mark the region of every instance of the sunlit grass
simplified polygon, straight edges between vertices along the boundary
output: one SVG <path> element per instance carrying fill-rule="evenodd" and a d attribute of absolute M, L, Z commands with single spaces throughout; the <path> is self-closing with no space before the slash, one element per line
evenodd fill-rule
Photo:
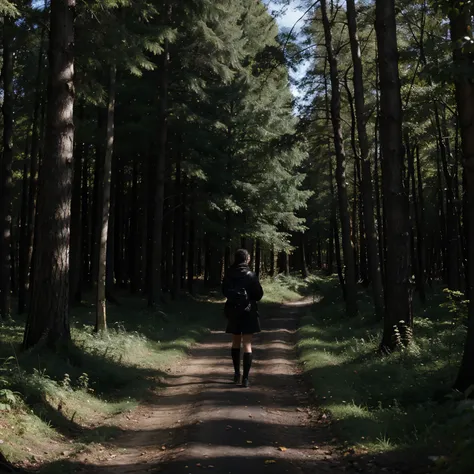
<path fill-rule="evenodd" d="M 315 277 L 310 277 L 305 281 L 298 277 L 293 275 L 287 276 L 280 274 L 273 278 L 269 277 L 262 279 L 262 285 L 265 293 L 262 301 L 268 303 L 281 303 L 285 302 L 296 301 L 311 292 L 311 290 Z"/>
<path fill-rule="evenodd" d="M 108 312 L 109 331 L 103 334 L 93 333 L 94 307 L 86 302 L 72 312 L 72 341 L 67 354 L 56 355 L 46 351 L 23 354 L 20 349 L 24 324 L 23 318 L 1 328 L 0 335 L 0 391 L 5 384 L 15 395 L 17 402 L 7 411 L 0 412 L 0 438 L 4 441 L 1 448 L 11 461 L 45 462 L 60 457 L 60 452 L 80 449 L 83 443 L 100 442 L 116 435 L 117 429 L 114 425 L 113 416 L 133 410 L 140 402 L 153 396 L 164 384 L 171 368 L 186 355 L 188 349 L 221 321 L 221 306 L 213 296 L 199 299 L 184 297 L 180 301 L 168 304 L 159 311 L 146 310 L 146 302 L 138 298 L 123 297 L 119 306 L 109 305 Z M 74 434 L 74 444 L 60 434 Z"/>

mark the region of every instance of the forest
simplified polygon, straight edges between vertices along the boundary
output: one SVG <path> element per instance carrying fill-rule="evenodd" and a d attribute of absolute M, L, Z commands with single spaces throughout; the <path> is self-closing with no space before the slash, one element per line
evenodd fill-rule
<path fill-rule="evenodd" d="M 349 453 L 356 464 L 376 454 L 410 452 L 424 459 L 423 469 L 462 474 L 472 469 L 474 440 L 474 276 L 474 2 L 470 0 L 83 0 L 0 0 L 1 32 L 0 145 L 0 473 L 29 471 L 68 472 L 59 454 L 116 438 L 104 420 L 142 405 L 158 375 L 165 380 L 172 367 L 222 323 L 220 283 L 236 249 L 247 248 L 267 294 L 261 313 L 277 315 L 282 302 L 310 296 L 314 299 L 296 323 L 296 353 L 315 398 L 312 403 L 335 424 L 341 460 Z M 27 451 L 44 449 L 32 439 L 54 437 L 47 429 L 66 437 L 45 455 L 23 455 Z M 404 470 L 382 457 L 376 461 L 390 472 L 415 472 L 414 461 Z M 67 468 L 93 472 L 82 458 Z M 296 19 L 288 28 L 280 22 L 290 10 Z M 76 448 L 64 449 L 65 438 Z M 102 427 L 91 437 L 91 426 Z"/>

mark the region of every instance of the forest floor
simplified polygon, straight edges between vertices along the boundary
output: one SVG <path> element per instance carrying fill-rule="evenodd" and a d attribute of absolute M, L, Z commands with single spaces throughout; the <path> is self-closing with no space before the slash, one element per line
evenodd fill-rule
<path fill-rule="evenodd" d="M 432 320 L 420 319 L 416 349 L 384 358 L 375 354 L 380 328 L 361 294 L 361 313 L 356 320 L 345 319 L 336 281 L 317 277 L 309 285 L 295 279 L 288 285 L 266 285 L 266 299 L 261 306 L 263 332 L 256 337 L 250 389 L 233 385 L 228 336 L 222 330 L 225 324 L 219 298 L 183 303 L 166 316 L 130 310 L 126 303 L 110 314 L 122 327 L 111 331 L 105 341 L 78 327 L 85 314 L 77 316 L 74 340 L 81 357 L 73 351 L 73 361 L 44 360 L 33 354 L 33 361 L 19 358 L 18 374 L 10 384 L 22 394 L 22 403 L 0 417 L 0 449 L 20 467 L 46 474 L 91 473 L 142 473 L 195 474 L 205 469 L 218 474 L 252 473 L 284 474 L 325 473 L 424 473 L 442 465 L 451 447 L 446 443 L 454 430 L 460 435 L 459 423 L 447 424 L 459 404 L 437 404 L 431 400 L 430 392 L 455 373 L 461 331 L 446 323 L 446 310 L 439 311 L 439 298 L 435 296 L 427 310 Z M 4 328 L 0 356 L 20 337 L 21 324 Z M 10 342 L 4 336 L 15 333 Z M 465 472 L 455 468 L 454 474 Z"/>
<path fill-rule="evenodd" d="M 233 372 L 229 358 L 229 337 L 221 331 L 214 331 L 201 343 L 195 346 L 188 357 L 172 370 L 166 378 L 166 386 L 156 399 L 142 405 L 131 414 L 124 414 L 115 420 L 122 433 L 116 438 L 90 447 L 73 458 L 48 466 L 46 472 L 85 472 L 93 474 L 158 472 L 192 474 L 208 470 L 217 474 L 257 473 L 264 472 L 270 474 L 324 472 L 361 472 L 356 460 L 345 458 L 318 409 L 312 405 L 310 393 L 299 366 L 295 346 L 298 321 L 314 300 L 310 297 L 298 302 L 267 306 L 263 310 L 263 332 L 256 338 L 250 389 L 244 389 L 231 382 Z M 371 463 L 369 471 L 377 472 L 378 465 Z M 393 470 L 386 468 L 384 472 L 399 472 L 398 468 Z"/>

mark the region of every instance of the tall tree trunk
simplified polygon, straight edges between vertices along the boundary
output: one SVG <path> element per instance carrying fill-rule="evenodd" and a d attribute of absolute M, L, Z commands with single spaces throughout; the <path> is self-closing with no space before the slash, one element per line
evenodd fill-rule
<path fill-rule="evenodd" d="M 187 198 L 187 184 L 186 177 L 184 175 L 182 185 L 182 200 L 181 221 L 182 236 L 181 243 L 181 254 L 180 277 L 180 290 L 185 290 L 186 286 L 186 281 L 187 267 L 189 248 L 188 244 L 189 238 L 189 216 L 187 211 L 188 207 Z"/>
<path fill-rule="evenodd" d="M 107 119 L 107 111 L 102 107 L 97 107 L 97 134 L 95 150 L 95 160 L 94 177 L 93 192 L 91 210 L 91 242 L 90 246 L 91 250 L 91 281 L 92 287 L 96 286 L 99 272 L 98 268 L 100 248 L 100 242 L 102 226 L 102 209 L 100 205 L 101 201 L 102 186 L 104 181 L 104 153 L 105 155 L 104 145 L 106 133 L 103 133 L 104 123 Z"/>
<path fill-rule="evenodd" d="M 357 173 L 356 162 L 358 159 L 357 157 L 354 161 L 353 172 L 353 180 L 354 184 L 353 187 L 352 207 L 351 230 L 351 240 L 353 244 L 354 253 L 355 275 L 356 281 L 360 281 L 361 276 L 360 273 L 360 243 L 358 240 L 359 229 L 358 212 L 358 196 Z"/>
<path fill-rule="evenodd" d="M 341 253 L 339 233 L 339 229 L 337 225 L 337 220 L 334 220 L 332 228 L 333 232 L 334 244 L 336 263 L 337 272 L 344 299 L 347 298 L 346 294 L 346 290 Z"/>
<path fill-rule="evenodd" d="M 107 242 L 109 222 L 111 187 L 112 163 L 113 158 L 114 136 L 115 93 L 116 91 L 116 66 L 112 65 L 109 73 L 107 120 L 106 146 L 103 167 L 103 182 L 100 182 L 99 199 L 98 205 L 101 210 L 100 231 L 100 239 L 98 255 L 97 298 L 95 331 L 98 332 L 107 330 L 106 305 L 106 284 Z"/>
<path fill-rule="evenodd" d="M 29 135 L 27 135 L 26 142 L 23 169 L 22 186 L 20 230 L 19 253 L 19 266 L 18 271 L 19 275 L 18 294 L 18 313 L 22 315 L 26 308 L 27 285 L 28 277 L 28 268 L 27 264 L 28 252 L 28 224 L 27 220 L 28 210 L 28 161 L 27 159 L 29 151 Z"/>
<path fill-rule="evenodd" d="M 407 325 L 411 325 L 411 312 L 409 294 L 409 254 L 408 201 L 403 179 L 404 154 L 402 128 L 402 107 L 398 61 L 395 4 L 394 0 L 376 0 L 376 29 L 378 48 L 378 65 L 380 73 L 381 105 L 381 143 L 383 158 L 383 180 L 387 251 L 386 276 L 386 301 L 383 338 L 381 345 L 383 351 L 390 351 L 396 348 L 395 328 L 399 327 L 402 321 Z"/>
<path fill-rule="evenodd" d="M 2 106 L 3 118 L 3 153 L 0 159 L 0 221 L 1 225 L 0 252 L 0 319 L 7 320 L 11 318 L 11 277 L 10 272 L 11 268 L 11 253 L 12 237 L 11 233 L 12 215 L 12 172 L 13 150 L 13 126 L 14 122 L 13 109 L 14 99 L 13 76 L 13 49 L 12 45 L 14 24 L 14 20 L 5 16 L 3 30 L 3 65 L 2 69 L 3 85 L 3 102 Z"/>
<path fill-rule="evenodd" d="M 158 302 L 162 289 L 162 237 L 163 227 L 164 197 L 167 144 L 168 126 L 168 90 L 169 74 L 168 70 L 169 58 L 169 40 L 165 39 L 161 61 L 160 79 L 159 132 L 159 143 L 157 160 L 155 173 L 156 185 L 154 196 L 154 211 L 153 242 L 151 248 L 151 255 L 149 256 L 152 265 L 150 277 L 150 285 L 148 299 L 148 305 L 153 308 Z M 170 6 L 167 14 L 170 16 Z"/>
<path fill-rule="evenodd" d="M 447 269 L 449 265 L 448 257 L 446 219 L 444 192 L 443 176 L 441 170 L 440 147 L 438 142 L 436 159 L 437 169 L 437 175 L 438 193 L 437 191 L 438 201 L 439 222 L 440 230 L 438 235 L 439 243 L 439 251 L 437 255 L 440 259 L 440 263 L 438 266 L 440 275 L 445 283 L 447 280 Z"/>
<path fill-rule="evenodd" d="M 74 100 L 74 28 L 75 0 L 51 0 L 50 23 L 48 100 L 45 151 L 39 177 L 37 228 L 39 237 L 35 242 L 32 296 L 23 342 L 25 349 L 34 346 L 43 338 L 50 347 L 57 348 L 58 344 L 67 344 L 70 339 L 69 312 L 69 242 L 74 130 L 73 118 Z"/>
<path fill-rule="evenodd" d="M 194 287 L 195 265 L 196 238 L 196 229 L 195 214 L 192 203 L 191 205 L 189 229 L 188 259 L 187 289 L 190 294 L 194 294 Z"/>
<path fill-rule="evenodd" d="M 182 195 L 182 185 L 181 162 L 180 155 L 177 159 L 175 174 L 174 201 L 174 207 L 173 211 L 174 217 L 173 223 L 174 227 L 173 238 L 173 272 L 172 295 L 175 300 L 179 295 L 181 286 L 181 267 L 183 255 L 182 254 L 183 230 L 182 214 L 183 210 Z"/>
<path fill-rule="evenodd" d="M 442 125 L 438 106 L 435 102 L 435 120 L 438 133 L 438 139 L 441 161 L 445 184 L 446 196 L 446 249 L 447 253 L 446 258 L 446 270 L 448 287 L 453 290 L 458 290 L 460 286 L 459 276 L 460 278 L 458 247 L 459 230 L 457 227 L 458 220 L 457 213 L 457 209 L 454 203 L 453 179 L 449 171 L 448 158 L 452 158 L 451 156 L 449 139 L 446 128 Z"/>
<path fill-rule="evenodd" d="M 357 28 L 355 4 L 355 0 L 347 0 L 347 15 L 353 65 L 354 69 L 353 77 L 355 106 L 362 170 L 362 189 L 363 213 L 370 277 L 372 284 L 374 306 L 377 316 L 382 317 L 384 309 L 384 299 L 382 277 L 380 265 L 380 259 L 374 215 L 373 198 L 373 192 L 371 170 L 369 155 L 369 144 L 366 126 L 365 94 L 363 80 L 363 70 Z"/>
<path fill-rule="evenodd" d="M 474 280 L 471 276 L 474 268 L 474 247 L 471 243 L 474 239 L 474 84 L 467 73 L 471 62 L 471 53 L 463 48 L 465 36 L 472 39 L 471 4 L 456 0 L 450 20 L 451 28 L 451 36 L 454 47 L 454 62 L 456 66 L 455 86 L 460 125 L 460 130 L 464 168 L 466 176 L 466 184 L 467 204 L 466 209 L 468 245 L 468 255 L 469 283 L 468 293 L 470 297 L 468 309 L 468 328 L 464 352 L 459 372 L 454 387 L 459 390 L 464 391 L 474 384 L 474 297 Z"/>
<path fill-rule="evenodd" d="M 81 231 L 82 227 L 81 216 L 81 190 L 82 166 L 84 151 L 84 144 L 81 140 L 80 144 L 76 142 L 74 158 L 73 179 L 71 205 L 71 226 L 70 249 L 70 269 L 69 273 L 70 279 L 70 304 L 80 303 L 82 298 L 81 257 L 82 253 L 81 244 Z M 84 105 L 81 105 L 79 115 L 79 124 L 82 124 L 84 117 Z"/>
<path fill-rule="evenodd" d="M 122 187 L 120 178 L 119 178 L 121 167 L 120 157 L 113 155 L 112 164 L 112 170 L 110 186 L 110 194 L 109 219 L 107 233 L 106 270 L 106 300 L 113 303 L 119 303 L 114 294 L 116 280 L 120 284 L 122 276 L 120 266 L 121 259 L 117 257 L 120 256 L 120 245 L 123 235 L 120 225 L 120 217 L 122 214 L 121 201 L 117 202 L 119 197 L 123 195 L 124 191 Z"/>
<path fill-rule="evenodd" d="M 82 263 L 82 269 L 81 273 L 82 277 L 82 284 L 86 283 L 90 284 L 91 279 L 90 270 L 91 272 L 90 259 L 91 255 L 90 250 L 90 245 L 91 241 L 90 234 L 90 215 L 89 211 L 90 207 L 89 182 L 89 154 L 86 152 L 84 156 L 82 168 L 82 178 L 81 201 L 81 219 L 82 227 L 81 231 L 82 249 L 81 257 Z"/>
<path fill-rule="evenodd" d="M 20 314 L 25 312 L 26 308 L 29 285 L 29 278 L 28 276 L 31 264 L 33 246 L 34 224 L 37 188 L 38 160 L 38 155 L 40 138 L 39 129 L 40 116 L 44 100 L 43 95 L 43 79 L 44 71 L 43 62 L 45 36 L 46 28 L 42 27 L 40 46 L 38 54 L 38 60 L 37 73 L 35 85 L 35 97 L 33 111 L 29 174 L 27 212 L 25 230 L 23 250 L 21 251 L 20 258 L 25 260 L 23 264 L 24 268 L 20 272 L 20 283 L 19 288 L 18 311 Z"/>
<path fill-rule="evenodd" d="M 426 300 L 425 284 L 426 282 L 426 250 L 424 220 L 424 198 L 419 147 L 417 145 L 416 152 L 417 174 L 417 180 L 418 191 L 416 215 L 417 221 L 417 236 L 418 258 L 418 265 L 420 278 L 418 284 L 418 289 L 421 301 L 425 304 Z M 413 175 L 413 182 L 415 181 Z"/>
<path fill-rule="evenodd" d="M 260 275 L 261 269 L 261 252 L 262 254 L 261 248 L 261 244 L 260 239 L 256 239 L 255 246 L 255 270 L 256 274 L 259 278 Z"/>
<path fill-rule="evenodd" d="M 270 277 L 274 277 L 275 275 L 275 254 L 274 245 L 272 244 L 270 252 L 270 269 L 269 273 Z"/>
<path fill-rule="evenodd" d="M 346 160 L 342 134 L 342 129 L 340 113 L 340 89 L 338 73 L 338 62 L 333 50 L 331 26 L 327 13 L 326 0 L 321 0 L 321 10 L 325 35 L 326 47 L 330 71 L 331 85 L 331 114 L 334 136 L 334 142 L 336 154 L 336 177 L 341 225 L 342 229 L 342 243 L 345 271 L 346 303 L 346 311 L 348 316 L 355 316 L 357 313 L 357 293 L 355 271 L 354 252 L 353 245 L 351 241 L 351 232 L 350 215 L 348 201 L 345 172 Z"/>
<path fill-rule="evenodd" d="M 328 275 L 332 275 L 334 271 L 334 262 L 335 258 L 334 251 L 335 236 L 334 229 L 337 228 L 337 204 L 334 191 L 333 168 L 332 150 L 331 149 L 330 122 L 329 91 L 326 70 L 326 61 L 325 64 L 324 82 L 325 98 L 325 120 L 327 133 L 326 142 L 329 178 L 331 202 L 328 245 L 328 270 L 327 268 Z M 340 284 L 343 293 L 345 296 L 345 290 L 344 279 L 341 272 Z M 337 268 L 337 269 L 339 273 L 339 268 Z"/>
<path fill-rule="evenodd" d="M 109 224 L 108 246 L 107 257 L 107 299 L 110 301 L 117 301 L 112 294 L 116 282 L 119 287 L 126 288 L 126 281 L 124 260 L 123 243 L 126 238 L 126 230 L 124 221 L 125 203 L 126 189 L 124 185 L 124 169 L 121 156 L 116 156 L 113 161 L 111 189 L 111 208 Z"/>
<path fill-rule="evenodd" d="M 386 285 L 385 274 L 385 268 L 386 258 L 385 247 L 386 249 L 385 240 L 386 235 L 385 230 L 385 220 L 382 211 L 382 195 L 380 185 L 380 179 L 382 164 L 382 157 L 379 151 L 379 136 L 380 110 L 379 91 L 377 87 L 376 94 L 376 117 L 374 131 L 375 140 L 374 147 L 374 184 L 375 194 L 377 231 L 378 237 L 378 249 L 382 286 L 384 289 Z M 378 85 L 378 67 L 376 73 L 376 82 Z"/>
<path fill-rule="evenodd" d="M 302 278 L 305 279 L 307 278 L 309 274 L 308 269 L 306 258 L 306 250 L 305 235 L 302 231 L 300 234 L 300 248 L 301 268 Z"/>
<path fill-rule="evenodd" d="M 128 243 L 129 259 L 130 290 L 132 294 L 137 294 L 139 287 L 139 272 L 140 250 L 139 227 L 139 216 L 140 212 L 138 182 L 138 156 L 136 153 L 133 158 L 132 183 L 132 198 L 130 216 L 130 238 Z"/>

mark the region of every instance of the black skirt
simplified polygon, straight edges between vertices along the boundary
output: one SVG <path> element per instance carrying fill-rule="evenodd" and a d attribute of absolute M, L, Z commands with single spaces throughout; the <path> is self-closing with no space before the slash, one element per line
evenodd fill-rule
<path fill-rule="evenodd" d="M 231 311 L 225 310 L 225 313 L 228 320 L 227 328 L 226 329 L 226 333 L 237 335 L 248 334 L 253 334 L 261 332 L 260 322 L 259 315 L 258 311 L 254 308 L 251 312 L 240 314 L 236 314 Z"/>

